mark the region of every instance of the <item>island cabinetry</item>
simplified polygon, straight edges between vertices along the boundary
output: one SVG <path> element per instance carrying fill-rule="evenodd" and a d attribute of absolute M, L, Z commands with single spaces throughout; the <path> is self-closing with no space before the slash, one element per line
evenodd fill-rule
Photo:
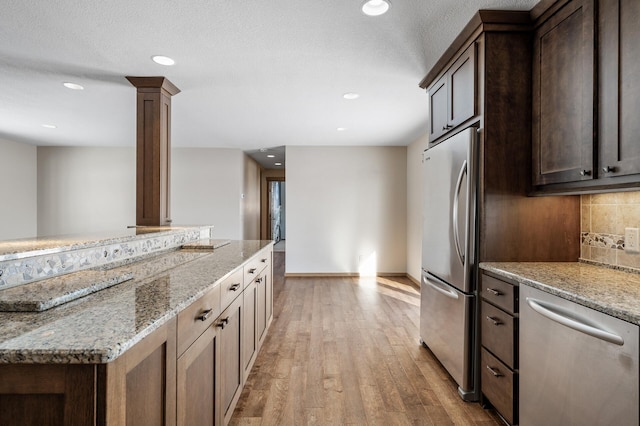
<path fill-rule="evenodd" d="M 217 327 L 209 326 L 203 334 L 178 358 L 177 371 L 177 424 L 181 426 L 214 425 L 219 424 L 220 410 L 219 406 L 220 384 L 220 336 Z"/>
<path fill-rule="evenodd" d="M 174 318 L 131 348 L 113 362 L 98 366 L 98 379 L 97 400 L 98 419 L 104 419 L 104 424 L 117 425 L 176 425 L 176 319 Z"/>
<path fill-rule="evenodd" d="M 273 317 L 273 311 L 272 307 L 273 297 L 273 288 L 271 278 L 271 266 L 267 266 L 262 273 L 260 277 L 256 280 L 258 291 L 258 302 L 256 314 L 257 318 L 257 323 L 256 323 L 259 345 L 261 346 L 266 337 L 267 331 Z"/>
<path fill-rule="evenodd" d="M 518 423 L 518 353 L 517 349 L 518 335 L 518 287 L 506 281 L 493 277 L 485 272 L 481 276 L 481 313 L 480 317 L 481 339 L 481 387 L 483 399 L 491 403 L 502 417 L 511 425 Z"/>
<path fill-rule="evenodd" d="M 0 425 L 155 425 L 175 425 L 204 426 L 228 424 L 272 317 L 271 250 L 270 246 L 243 264 L 239 265 L 223 279 L 208 287 L 200 297 L 112 361 L 104 364 L 0 364 Z M 245 289 L 244 279 L 245 269 L 251 262 L 261 265 L 256 276 Z"/>
<path fill-rule="evenodd" d="M 76 426 L 95 424 L 94 400 L 95 396 L 95 379 L 96 367 L 92 365 L 0 365 L 0 424 L 8 426 L 19 425 L 33 426 L 48 425 L 67 425 Z"/>
<path fill-rule="evenodd" d="M 244 321 L 243 310 L 243 298 L 237 298 L 222 314 L 216 323 L 220 334 L 220 363 L 221 385 L 220 389 L 221 417 L 220 424 L 228 424 L 231 418 L 233 411 L 241 393 L 244 382 L 244 371 L 242 359 L 243 339 L 243 325 Z"/>
<path fill-rule="evenodd" d="M 432 143 L 467 120 L 476 115 L 476 46 L 472 43 L 451 66 L 428 90 L 428 94 L 430 110 L 430 125 L 429 142 Z"/>
<path fill-rule="evenodd" d="M 243 329 L 243 358 L 242 358 L 244 373 L 244 380 L 246 381 L 257 356 L 259 340 L 258 339 L 257 327 L 259 295 L 258 294 L 258 277 L 250 282 L 248 286 L 245 287 L 243 297 L 244 318 Z"/>

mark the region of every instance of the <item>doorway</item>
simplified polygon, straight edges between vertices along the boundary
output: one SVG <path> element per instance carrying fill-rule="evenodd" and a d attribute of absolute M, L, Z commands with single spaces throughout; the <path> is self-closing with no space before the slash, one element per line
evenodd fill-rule
<path fill-rule="evenodd" d="M 274 247 L 275 251 L 284 251 L 284 246 L 286 238 L 286 183 L 282 180 L 268 180 L 268 220 L 269 238 L 276 243 Z"/>

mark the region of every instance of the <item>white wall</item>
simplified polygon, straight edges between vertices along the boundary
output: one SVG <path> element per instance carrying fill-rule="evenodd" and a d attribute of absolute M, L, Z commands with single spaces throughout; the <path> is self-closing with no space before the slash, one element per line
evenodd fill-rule
<path fill-rule="evenodd" d="M 118 229 L 135 224 L 135 148 L 58 147 L 38 147 L 38 183 L 38 235 L 54 235 L 108 231 Z M 235 239 L 258 238 L 259 192 L 259 170 L 257 165 L 247 161 L 242 151 L 233 149 L 178 148 L 172 150 L 171 169 L 171 215 L 174 225 L 214 224 L 213 237 Z M 244 189 L 250 194 L 247 203 L 240 198 Z M 245 226 L 242 222 L 244 218 L 251 223 Z"/>
<path fill-rule="evenodd" d="M 360 260 L 365 261 L 372 256 L 377 257 L 377 273 L 406 273 L 407 161 L 406 147 L 287 147 L 287 187 L 287 234 L 286 271 L 291 274 L 336 273 L 358 273 Z"/>
<path fill-rule="evenodd" d="M 0 211 L 0 240 L 35 237 L 37 233 L 37 146 L 0 139 L 0 158 L 2 162 L 0 169 L 0 194 L 2 194 L 2 207 Z"/>
<path fill-rule="evenodd" d="M 128 225 L 135 225 L 135 148 L 58 147 L 38 147 L 38 236 L 86 233 L 123 229 Z"/>
<path fill-rule="evenodd" d="M 427 148 L 428 142 L 428 133 L 421 138 L 415 141 L 407 147 L 407 267 L 407 274 L 415 280 L 419 282 L 421 278 L 422 227 L 423 223 L 423 185 L 422 162 L 422 153 Z"/>

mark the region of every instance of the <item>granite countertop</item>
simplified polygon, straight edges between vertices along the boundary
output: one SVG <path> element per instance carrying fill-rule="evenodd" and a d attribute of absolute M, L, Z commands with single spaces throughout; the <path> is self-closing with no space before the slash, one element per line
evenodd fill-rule
<path fill-rule="evenodd" d="M 100 246 L 111 243 L 120 243 L 138 239 L 145 235 L 158 236 L 173 233 L 177 231 L 199 228 L 204 229 L 211 228 L 211 226 L 133 226 L 122 230 L 100 233 L 39 237 L 0 241 L 0 261 L 17 259 L 39 255 Z"/>
<path fill-rule="evenodd" d="M 487 262 L 479 264 L 480 268 L 498 275 L 538 289 L 640 326 L 640 274 L 618 270 L 606 267 L 577 262 Z"/>
<path fill-rule="evenodd" d="M 133 275 L 133 279 L 43 312 L 0 312 L 0 363 L 104 363 L 112 361 L 138 342 L 171 319 L 217 284 L 221 280 L 264 248 L 274 243 L 270 241 L 233 241 L 210 252 L 177 251 L 160 255 L 141 262 L 121 267 Z"/>

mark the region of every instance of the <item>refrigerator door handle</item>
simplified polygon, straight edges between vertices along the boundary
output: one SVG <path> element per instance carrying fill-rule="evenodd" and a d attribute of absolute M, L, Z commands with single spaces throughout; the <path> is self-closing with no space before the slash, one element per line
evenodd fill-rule
<path fill-rule="evenodd" d="M 455 291 L 446 287 L 440 280 L 433 276 L 429 274 L 423 276 L 423 281 L 432 288 L 442 294 L 450 298 L 454 299 L 458 299 L 459 297 L 458 293 Z"/>
<path fill-rule="evenodd" d="M 459 197 L 463 178 L 467 171 L 467 161 L 465 160 L 461 168 L 458 176 L 456 185 L 455 190 L 455 194 L 453 203 L 452 216 L 452 224 L 454 237 L 454 241 L 457 254 L 463 266 L 465 263 L 464 253 L 462 251 L 460 247 L 459 239 L 458 218 L 458 213 Z"/>

